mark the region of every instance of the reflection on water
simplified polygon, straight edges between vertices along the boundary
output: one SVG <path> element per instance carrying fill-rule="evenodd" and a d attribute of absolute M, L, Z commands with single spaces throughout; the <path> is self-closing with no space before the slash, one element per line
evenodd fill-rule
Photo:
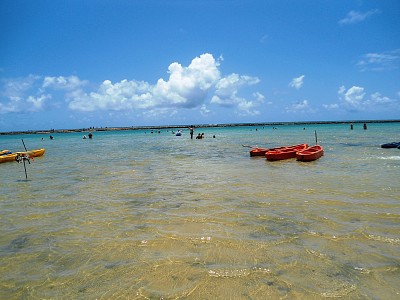
<path fill-rule="evenodd" d="M 141 132 L 113 133 L 96 133 L 93 140 L 82 141 L 79 135 L 59 135 L 52 141 L 39 142 L 41 137 L 23 137 L 28 144 L 46 147 L 46 154 L 28 167 L 29 182 L 20 181 L 25 175 L 19 164 L 12 163 L 0 165 L 1 184 L 0 291 L 1 299 L 231 299 L 310 299 L 333 298 L 358 299 L 394 299 L 399 297 L 400 200 L 398 178 L 400 167 L 400 153 L 379 148 L 380 139 L 393 140 L 399 125 L 388 124 L 386 128 L 370 125 L 367 132 L 349 132 L 333 125 L 318 127 L 318 134 L 326 150 L 324 158 L 312 163 L 301 163 L 294 161 L 268 162 L 262 158 L 250 158 L 244 145 L 278 145 L 304 142 L 313 143 L 314 131 L 295 127 L 272 130 L 268 128 L 251 131 L 247 128 L 205 129 L 206 139 L 198 141 L 174 136 L 167 132 L 152 135 Z M 2 142 L 17 143 L 13 139 L 1 136 Z M 215 133 L 217 138 L 206 138 Z"/>

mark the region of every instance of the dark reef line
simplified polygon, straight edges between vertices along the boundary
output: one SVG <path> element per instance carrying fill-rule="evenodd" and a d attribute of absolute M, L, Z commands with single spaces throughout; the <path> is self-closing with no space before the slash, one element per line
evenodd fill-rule
<path fill-rule="evenodd" d="M 173 129 L 177 129 L 188 128 L 192 125 L 163 125 L 159 126 L 141 126 L 119 127 L 92 127 L 88 128 L 68 129 L 35 130 L 22 131 L 0 132 L 0 135 L 36 134 L 64 133 L 66 133 L 96 131 L 116 131 L 139 130 L 150 130 Z M 393 123 L 400 122 L 400 120 L 349 120 L 347 121 L 310 121 L 288 122 L 272 122 L 250 123 L 239 123 L 217 124 L 192 124 L 197 128 L 227 127 L 250 126 L 283 126 L 292 125 L 335 124 L 351 124 L 368 123 L 366 124 L 375 123 Z"/>

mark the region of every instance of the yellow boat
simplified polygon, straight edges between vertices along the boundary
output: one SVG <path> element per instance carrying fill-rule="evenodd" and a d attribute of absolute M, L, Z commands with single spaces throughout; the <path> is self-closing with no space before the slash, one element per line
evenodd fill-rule
<path fill-rule="evenodd" d="M 25 152 L 17 152 L 11 153 L 9 152 L 11 151 L 7 150 L 0 151 L 0 163 L 16 161 L 16 157 L 19 155 L 26 155 L 30 157 L 39 157 L 44 155 L 45 151 L 44 147 L 40 149 L 32 150 Z M 8 153 L 10 154 L 5 154 Z"/>

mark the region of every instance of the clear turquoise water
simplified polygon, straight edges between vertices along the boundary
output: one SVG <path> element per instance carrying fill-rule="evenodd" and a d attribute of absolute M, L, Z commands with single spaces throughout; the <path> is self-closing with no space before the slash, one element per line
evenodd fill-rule
<path fill-rule="evenodd" d="M 166 130 L 154 131 L 95 132 L 93 140 L 82 140 L 83 133 L 55 134 L 52 141 L 45 135 L 0 136 L 0 149 L 23 150 L 22 138 L 29 149 L 46 148 L 46 154 L 27 166 L 28 178 L 26 182 L 23 165 L 15 163 L 0 164 L 0 278 L 0 299 L 315 299 L 328 298 L 361 299 L 395 299 L 400 297 L 400 230 L 400 149 L 381 149 L 380 144 L 400 140 L 400 123 L 372 123 L 364 131 L 359 123 L 352 132 L 347 124 L 311 125 L 264 127 L 196 128 L 195 134 L 204 131 L 206 139 L 190 141 L 187 129 L 180 138 Z M 326 154 L 316 162 L 304 163 L 293 160 L 269 162 L 262 158 L 250 158 L 246 145 L 271 147 L 301 143 L 315 144 L 314 129 Z"/>

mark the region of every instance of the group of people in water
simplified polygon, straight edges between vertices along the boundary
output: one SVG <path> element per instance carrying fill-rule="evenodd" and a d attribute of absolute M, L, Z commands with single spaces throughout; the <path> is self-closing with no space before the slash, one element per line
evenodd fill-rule
<path fill-rule="evenodd" d="M 192 139 L 193 139 L 194 133 L 194 126 L 190 126 L 192 127 L 189 127 L 190 137 Z M 204 133 L 198 133 L 195 139 L 201 139 L 205 138 L 205 137 Z M 82 138 L 83 139 L 88 139 L 86 138 L 92 139 L 93 137 L 93 135 L 90 131 L 87 137 L 85 134 Z M 178 136 L 182 135 L 182 130 L 179 130 L 177 133 L 173 132 L 174 133 Z M 55 138 L 51 135 L 49 136 L 50 140 L 53 140 Z M 214 135 L 211 137 L 215 138 L 216 136 Z M 158 133 L 161 133 L 161 131 L 158 131 Z M 150 132 L 153 133 L 153 132 L 154 131 Z M 43 138 L 42 139 L 43 141 Z"/>
<path fill-rule="evenodd" d="M 365 122 L 363 125 L 363 129 L 366 130 L 367 130 L 367 125 Z M 350 123 L 350 129 L 353 130 L 354 128 L 353 123 Z"/>
<path fill-rule="evenodd" d="M 91 132 L 89 132 L 88 137 L 90 139 L 92 139 L 93 135 Z M 53 140 L 54 138 L 51 134 L 49 137 L 50 140 Z M 87 139 L 86 135 L 85 135 L 81 138 L 83 139 Z M 43 141 L 43 136 L 42 139 Z"/>
<path fill-rule="evenodd" d="M 190 126 L 189 129 L 190 134 L 190 138 L 193 139 L 194 131 L 194 126 Z M 196 139 L 203 139 L 204 137 L 204 133 L 198 133 L 198 136 L 197 134 Z M 213 135 L 213 138 L 215 138 L 215 135 Z"/>
<path fill-rule="evenodd" d="M 91 132 L 90 131 L 88 135 L 89 139 L 92 139 L 93 136 Z M 87 138 L 85 134 L 83 137 L 83 139 L 86 139 Z"/>

